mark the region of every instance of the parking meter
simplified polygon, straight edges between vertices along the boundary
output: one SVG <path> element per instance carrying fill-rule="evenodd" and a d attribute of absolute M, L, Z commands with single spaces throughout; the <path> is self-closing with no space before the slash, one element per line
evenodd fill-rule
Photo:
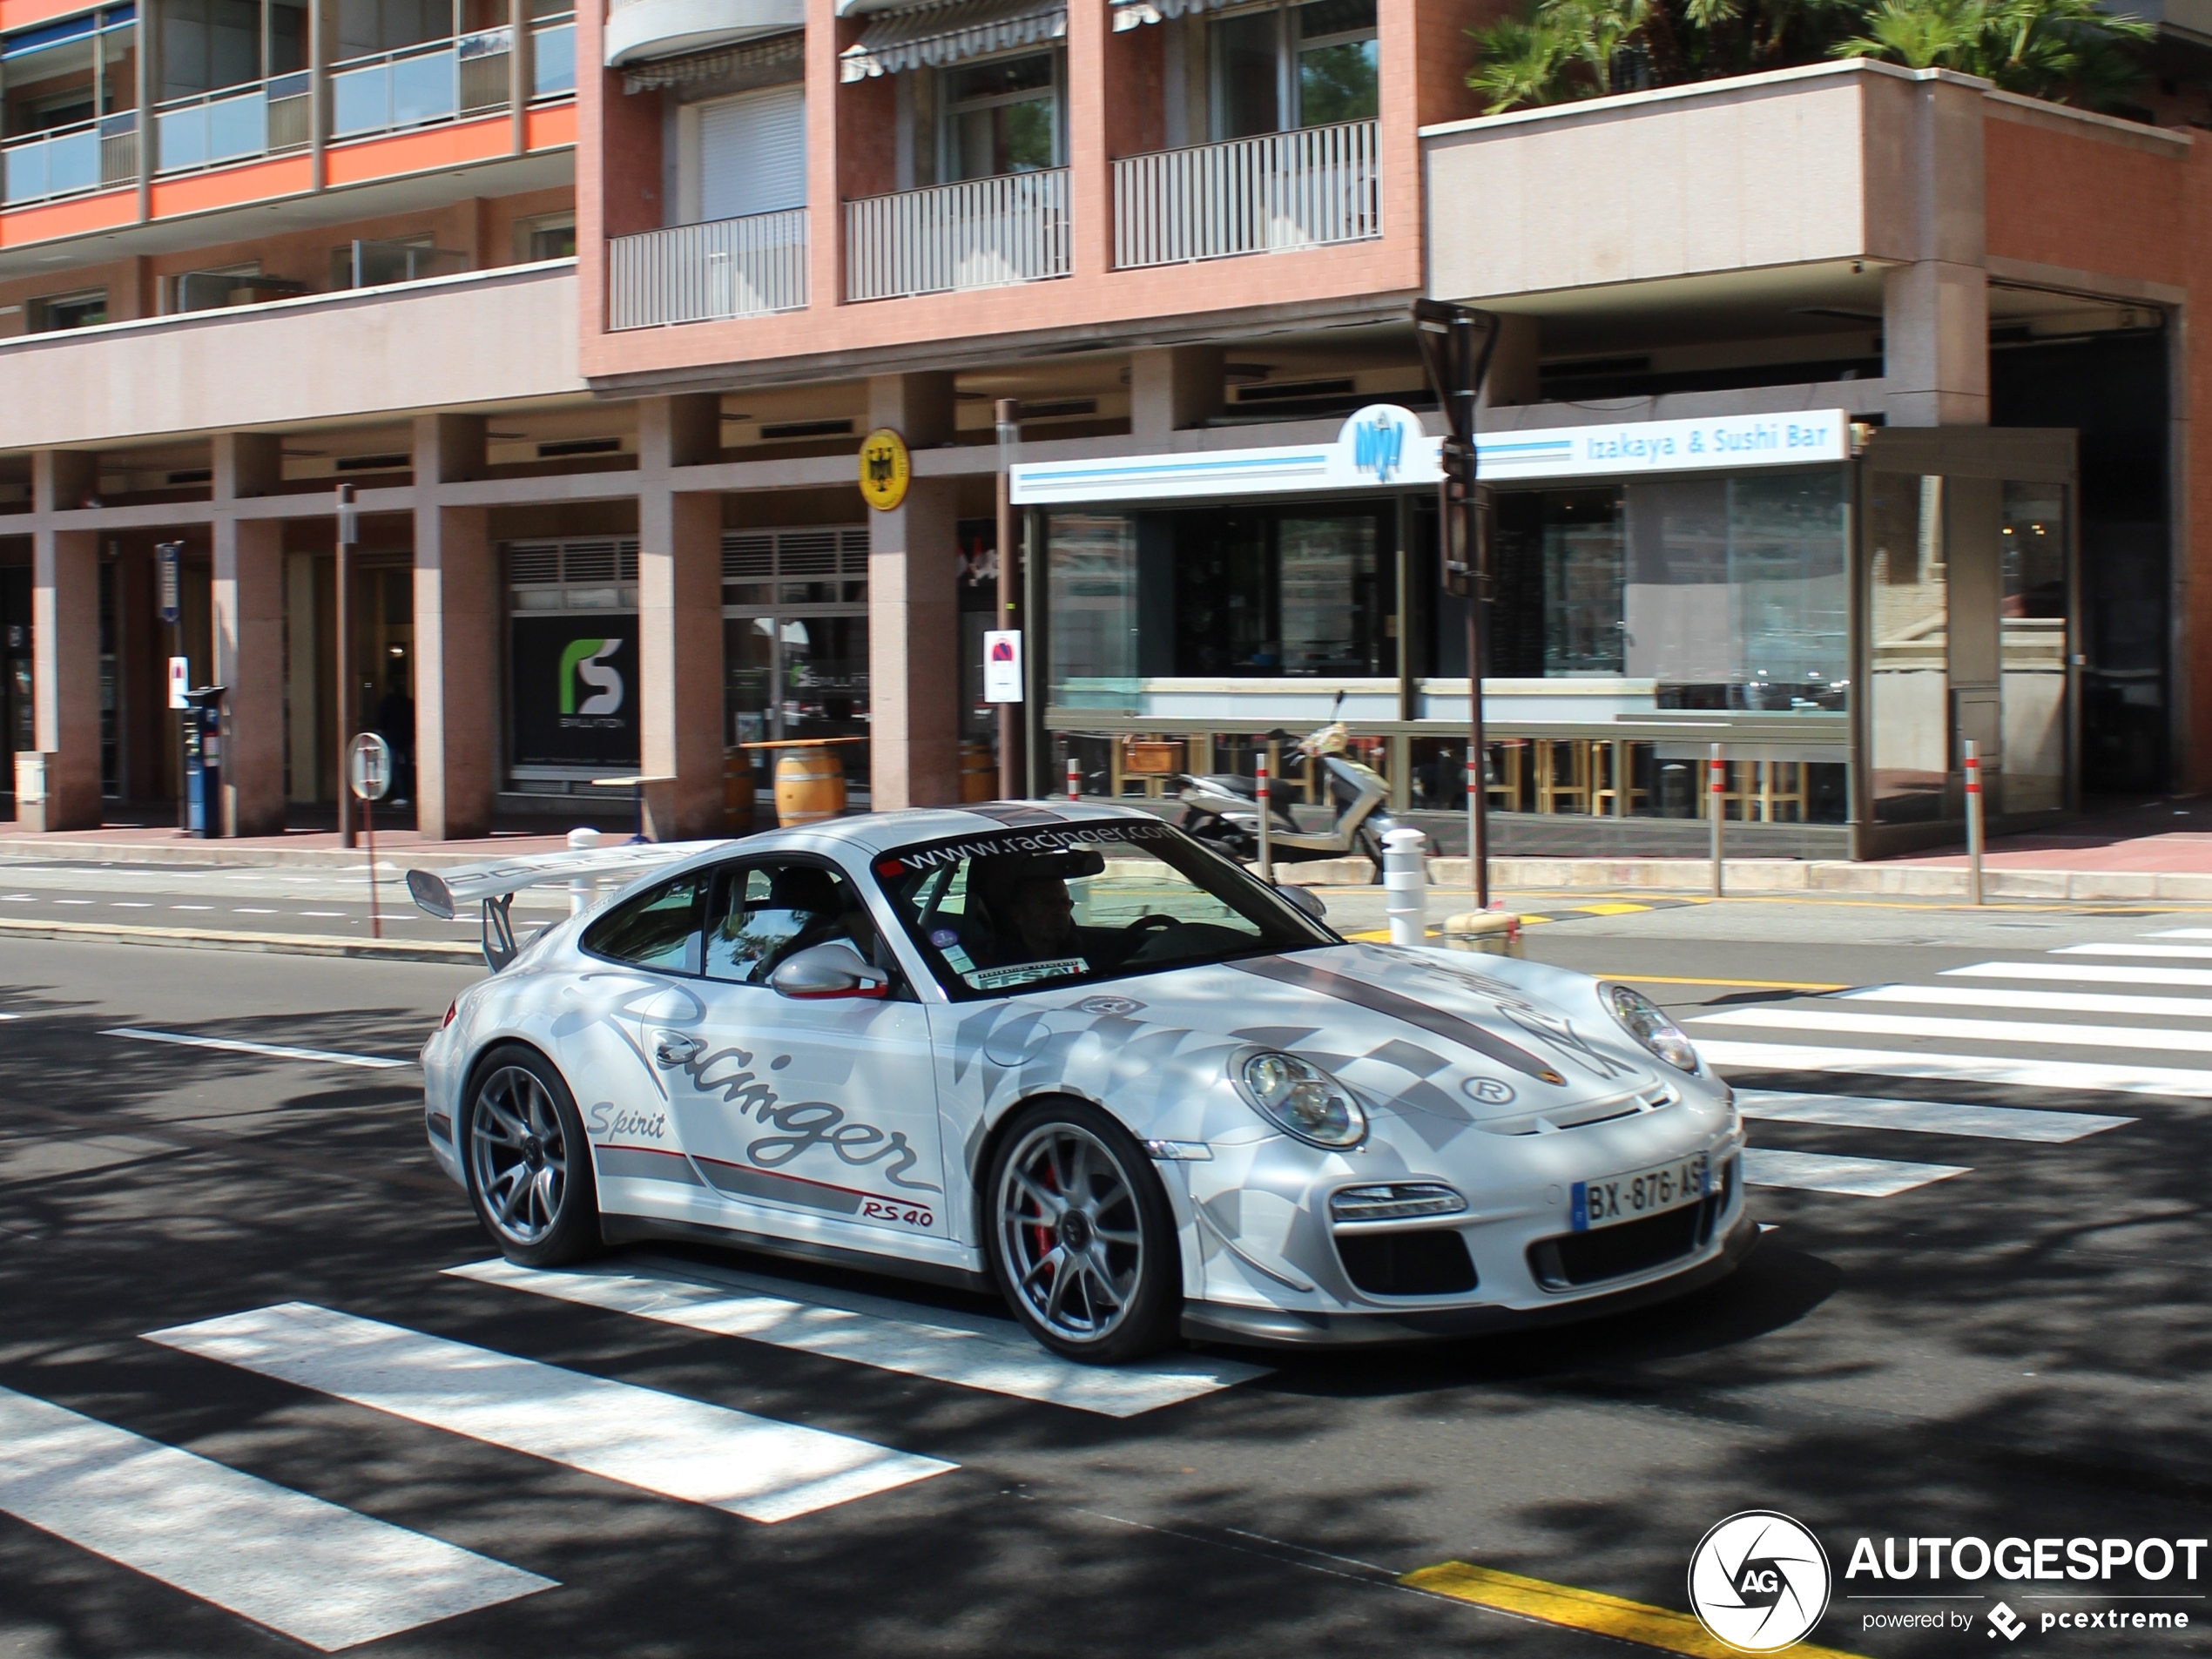
<path fill-rule="evenodd" d="M 186 691 L 184 724 L 187 834 L 196 838 L 216 838 L 221 835 L 220 791 L 221 746 L 220 702 L 227 688 L 219 685 Z"/>

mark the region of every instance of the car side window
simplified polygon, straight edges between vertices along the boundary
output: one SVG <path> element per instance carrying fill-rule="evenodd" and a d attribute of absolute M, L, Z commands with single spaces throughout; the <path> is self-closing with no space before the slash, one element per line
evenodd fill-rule
<path fill-rule="evenodd" d="M 837 940 L 851 943 L 873 961 L 875 934 L 856 888 L 844 875 L 818 864 L 784 860 L 725 868 L 718 878 L 705 928 L 705 973 L 708 978 L 745 984 L 764 984 L 783 960 L 815 945 Z"/>
<path fill-rule="evenodd" d="M 708 877 L 703 873 L 675 878 L 618 905 L 587 929 L 581 941 L 586 951 L 624 963 L 668 972 L 698 974 L 700 939 L 699 914 Z"/>

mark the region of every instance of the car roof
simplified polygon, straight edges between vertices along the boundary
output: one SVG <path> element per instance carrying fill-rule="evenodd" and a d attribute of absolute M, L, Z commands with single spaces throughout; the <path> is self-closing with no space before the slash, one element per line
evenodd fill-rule
<path fill-rule="evenodd" d="M 984 834 L 1010 829 L 1027 829 L 1157 819 L 1136 808 L 1081 803 L 1010 801 L 867 814 L 823 820 L 784 833 L 851 846 L 870 854 L 945 837 Z"/>

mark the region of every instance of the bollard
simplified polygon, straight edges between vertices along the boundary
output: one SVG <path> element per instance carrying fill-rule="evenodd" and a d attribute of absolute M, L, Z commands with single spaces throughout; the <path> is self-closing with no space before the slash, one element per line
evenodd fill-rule
<path fill-rule="evenodd" d="M 1385 895 L 1391 943 L 1395 946 L 1419 946 L 1426 941 L 1426 885 L 1423 845 L 1426 838 L 1420 829 L 1401 826 L 1383 835 Z"/>
<path fill-rule="evenodd" d="M 1709 765 L 1709 808 L 1710 818 L 1711 895 L 1716 899 L 1723 895 L 1723 826 L 1725 812 L 1726 770 L 1721 743 L 1710 745 Z"/>
<path fill-rule="evenodd" d="M 1080 763 L 1071 749 L 1066 765 L 1066 794 L 1069 801 L 1076 803 L 1080 799 L 1081 772 Z"/>
<path fill-rule="evenodd" d="M 1984 903 L 1982 864 L 1983 848 L 1983 813 L 1980 772 L 1976 739 L 1964 740 L 1963 770 L 1968 857 L 1970 904 L 1979 907 Z"/>
<path fill-rule="evenodd" d="M 1267 756 L 1264 749 L 1256 759 L 1256 799 L 1258 812 L 1258 869 L 1262 880 L 1272 883 L 1270 772 Z"/>
<path fill-rule="evenodd" d="M 570 915 L 579 914 L 589 907 L 596 893 L 596 882 L 590 877 L 578 876 L 571 878 L 569 884 Z M 584 850 L 597 846 L 602 840 L 600 831 L 589 827 L 579 827 L 570 831 L 566 843 L 571 850 Z"/>

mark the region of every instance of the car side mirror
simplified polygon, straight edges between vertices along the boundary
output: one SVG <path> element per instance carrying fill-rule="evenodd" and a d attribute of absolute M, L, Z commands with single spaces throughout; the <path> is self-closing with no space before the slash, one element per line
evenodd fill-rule
<path fill-rule="evenodd" d="M 769 976 L 768 984 L 781 995 L 797 1000 L 823 1000 L 842 998 L 882 999 L 890 993 L 889 975 L 867 961 L 851 943 L 833 940 L 798 952 L 778 965 Z"/>
<path fill-rule="evenodd" d="M 1276 883 L 1275 891 L 1293 907 L 1316 921 L 1325 921 L 1326 918 L 1325 904 L 1311 887 Z"/>

